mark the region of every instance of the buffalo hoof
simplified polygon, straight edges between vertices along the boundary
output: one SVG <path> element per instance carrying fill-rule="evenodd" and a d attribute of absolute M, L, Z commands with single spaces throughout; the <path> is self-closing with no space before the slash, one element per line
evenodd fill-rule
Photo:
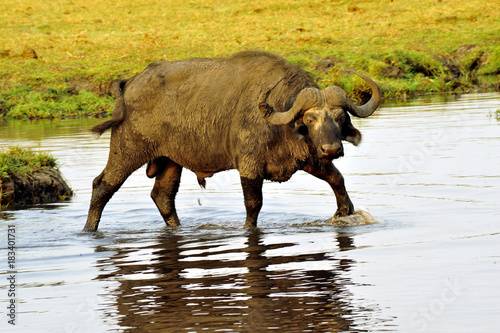
<path fill-rule="evenodd" d="M 99 222 L 99 220 L 91 219 L 89 218 L 86 223 L 82 231 L 83 232 L 93 232 L 97 231 L 98 226 Z"/>
<path fill-rule="evenodd" d="M 174 212 L 169 216 L 164 218 L 166 225 L 170 227 L 177 227 L 181 225 L 181 224 L 176 212 Z"/>
<path fill-rule="evenodd" d="M 334 218 L 338 218 L 343 217 L 350 215 L 354 213 L 354 207 L 344 206 L 343 207 L 339 207 L 334 215 Z"/>
<path fill-rule="evenodd" d="M 358 210 L 352 214 L 342 217 L 333 217 L 327 220 L 326 224 L 333 225 L 339 227 L 345 227 L 365 225 L 371 224 L 378 223 L 372 215 L 366 211 Z"/>

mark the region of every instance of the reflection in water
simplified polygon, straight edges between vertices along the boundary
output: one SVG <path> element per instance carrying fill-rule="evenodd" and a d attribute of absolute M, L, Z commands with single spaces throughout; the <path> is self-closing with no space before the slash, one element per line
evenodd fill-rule
<path fill-rule="evenodd" d="M 272 329 L 310 332 L 343 331 L 352 330 L 356 324 L 355 319 L 357 310 L 349 304 L 350 295 L 345 286 L 352 283 L 345 276 L 355 263 L 348 259 L 335 259 L 335 252 L 354 248 L 353 239 L 346 235 L 334 234 L 315 243 L 314 250 L 300 255 L 294 247 L 301 247 L 312 241 L 306 239 L 304 244 L 291 236 L 292 243 L 283 242 L 283 238 L 268 237 L 258 230 L 247 232 L 247 237 L 227 237 L 191 240 L 187 237 L 166 232 L 152 245 L 137 247 L 127 243 L 101 247 L 97 251 L 115 251 L 114 255 L 100 261 L 98 265 L 102 272 L 96 279 L 110 279 L 119 281 L 119 287 L 111 293 L 107 300 L 118 313 L 108 311 L 107 315 L 119 321 L 119 325 L 131 331 L 138 329 L 145 332 L 169 329 L 181 331 L 226 329 L 225 331 L 262 332 Z M 366 312 L 374 309 L 362 309 Z M 362 317 L 371 317 L 365 313 Z"/>

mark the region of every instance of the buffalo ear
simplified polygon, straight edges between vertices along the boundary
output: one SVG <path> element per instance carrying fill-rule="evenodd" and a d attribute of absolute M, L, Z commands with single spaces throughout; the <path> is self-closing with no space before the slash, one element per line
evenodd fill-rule
<path fill-rule="evenodd" d="M 359 130 L 354 127 L 350 121 L 344 124 L 342 134 L 343 140 L 347 141 L 351 143 L 355 146 L 357 146 L 361 141 L 362 136 Z"/>
<path fill-rule="evenodd" d="M 302 118 L 301 118 L 293 123 L 294 127 L 294 133 L 296 136 L 298 140 L 303 140 L 308 134 L 308 130 L 307 126 L 303 123 Z"/>

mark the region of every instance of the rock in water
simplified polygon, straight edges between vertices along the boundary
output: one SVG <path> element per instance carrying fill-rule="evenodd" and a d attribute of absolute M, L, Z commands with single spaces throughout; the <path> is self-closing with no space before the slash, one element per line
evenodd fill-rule
<path fill-rule="evenodd" d="M 355 226 L 371 224 L 378 223 L 371 214 L 367 212 L 362 210 L 358 210 L 351 215 L 337 218 L 333 217 L 328 220 L 327 223 L 333 225 L 341 227 Z"/>
<path fill-rule="evenodd" d="M 16 208 L 29 205 L 38 204 L 58 202 L 72 197 L 73 193 L 71 189 L 63 178 L 59 170 L 55 169 L 42 169 L 29 175 L 21 176 L 14 176 L 0 183 L 2 195 L 1 202 L 2 206 L 14 207 Z"/>

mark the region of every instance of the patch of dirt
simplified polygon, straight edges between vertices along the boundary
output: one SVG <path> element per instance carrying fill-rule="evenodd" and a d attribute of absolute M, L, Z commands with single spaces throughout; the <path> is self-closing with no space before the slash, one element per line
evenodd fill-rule
<path fill-rule="evenodd" d="M 325 73 L 327 73 L 335 66 L 340 63 L 345 63 L 345 61 L 339 58 L 333 57 L 328 57 L 321 60 L 315 64 L 315 69 L 320 72 Z"/>
<path fill-rule="evenodd" d="M 348 8 L 348 12 L 353 13 L 364 13 L 365 11 L 365 10 L 358 8 L 360 7 L 354 6 L 349 6 Z"/>
<path fill-rule="evenodd" d="M 479 67 L 483 65 L 486 60 L 484 57 L 484 52 L 478 46 L 474 45 L 463 45 L 456 50 L 453 55 L 454 59 L 461 64 L 464 70 L 471 72 L 476 71 Z"/>
<path fill-rule="evenodd" d="M 386 64 L 380 70 L 380 77 L 395 79 L 402 79 L 411 77 L 416 73 L 420 73 L 429 79 L 442 78 L 449 89 L 453 90 L 458 89 L 491 89 L 500 90 L 500 83 L 495 83 L 486 84 L 478 79 L 477 73 L 480 68 L 486 64 L 488 60 L 488 56 L 481 47 L 471 44 L 459 46 L 454 52 L 447 54 L 435 54 L 432 61 L 425 60 L 429 58 L 422 57 L 423 61 L 416 57 L 408 57 L 395 55 L 396 61 L 390 59 L 394 58 L 380 59 Z M 315 69 L 321 73 L 328 74 L 337 64 L 346 63 L 344 60 L 334 57 L 328 57 L 318 61 L 315 65 Z M 363 92 L 356 92 L 362 100 L 370 96 L 368 91 L 367 96 L 363 96 Z"/>
<path fill-rule="evenodd" d="M 499 92 L 500 92 L 500 81 L 496 82 L 494 85 L 494 89 Z"/>
<path fill-rule="evenodd" d="M 78 94 L 79 91 L 89 91 L 99 96 L 113 96 L 113 81 L 107 82 L 95 82 L 88 79 L 83 78 L 79 77 L 75 77 L 68 83 L 68 87 L 67 92 L 71 94 Z"/>
<path fill-rule="evenodd" d="M 455 79 L 459 78 L 462 74 L 461 72 L 460 65 L 455 59 L 451 57 L 441 56 L 436 56 L 435 59 L 441 63 L 445 71 L 450 77 Z"/>
<path fill-rule="evenodd" d="M 2 101 L 0 101 L 0 118 L 5 117 L 7 113 L 7 108 L 4 102 Z"/>
<path fill-rule="evenodd" d="M 8 49 L 3 49 L 5 50 L 0 50 L 0 58 L 9 58 L 10 56 L 10 50 Z"/>
<path fill-rule="evenodd" d="M 21 56 L 22 58 L 31 59 L 38 59 L 38 56 L 34 49 L 30 48 L 25 48 Z"/>
<path fill-rule="evenodd" d="M 383 69 L 382 74 L 384 77 L 399 78 L 403 78 L 404 76 L 402 73 L 401 69 L 395 66 L 389 65 Z"/>
<path fill-rule="evenodd" d="M 16 55 L 11 54 L 11 50 L 9 49 L 0 50 L 0 58 L 18 58 L 33 59 L 37 59 L 39 58 L 35 50 L 31 48 L 25 48 L 21 54 Z"/>
<path fill-rule="evenodd" d="M 458 48 L 453 54 L 454 58 L 461 59 L 468 55 L 472 51 L 479 48 L 476 45 L 468 44 L 467 45 L 463 45 Z"/>

